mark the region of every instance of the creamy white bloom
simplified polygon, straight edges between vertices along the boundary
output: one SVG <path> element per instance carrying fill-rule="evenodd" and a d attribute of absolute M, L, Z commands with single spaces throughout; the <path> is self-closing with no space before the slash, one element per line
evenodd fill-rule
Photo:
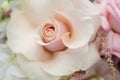
<path fill-rule="evenodd" d="M 17 64 L 18 63 L 16 63 L 13 61 L 10 65 L 9 62 L 10 62 L 9 59 L 11 58 L 12 54 L 11 52 L 5 44 L 0 44 L 0 80 L 30 80 L 28 79 L 27 78 L 25 75 L 20 69 Z"/>
<path fill-rule="evenodd" d="M 90 44 L 93 39 L 94 39 L 95 35 L 96 32 L 100 24 L 99 11 L 89 0 L 36 0 L 30 0 L 24 7 L 20 7 L 13 10 L 10 21 L 7 28 L 7 39 L 8 37 L 7 43 L 9 47 L 14 53 L 18 54 L 17 60 L 21 68 L 27 74 L 30 79 L 37 80 L 41 79 L 42 80 L 58 80 L 59 76 L 69 75 L 70 74 L 76 71 L 81 70 L 85 70 L 87 69 L 97 62 L 100 58 L 98 53 L 94 44 Z"/>

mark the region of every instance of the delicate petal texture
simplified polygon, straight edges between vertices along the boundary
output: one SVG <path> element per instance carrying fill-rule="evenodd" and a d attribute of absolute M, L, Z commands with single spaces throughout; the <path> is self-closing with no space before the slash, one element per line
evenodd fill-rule
<path fill-rule="evenodd" d="M 33 62 L 26 60 L 23 56 L 19 55 L 17 59 L 18 62 L 21 68 L 25 73 L 31 80 L 58 80 L 59 77 L 51 75 L 45 72 L 40 68 L 40 64 L 37 62 Z"/>
<path fill-rule="evenodd" d="M 79 70 L 85 70 L 92 66 L 94 64 L 100 59 L 96 46 L 91 42 L 94 38 L 100 24 L 99 11 L 89 0 L 78 0 L 77 4 L 77 0 L 73 1 L 74 0 L 51 0 L 53 1 L 47 0 L 41 0 L 43 1 L 37 0 L 29 0 L 27 4 L 22 7 L 18 9 L 14 9 L 9 23 L 7 29 L 7 36 L 8 40 L 7 43 L 9 47 L 12 51 L 18 55 L 17 60 L 18 63 L 20 67 L 30 79 L 35 80 L 58 80 L 59 76 L 69 75 Z M 50 19 L 58 21 L 56 24 L 60 26 L 57 27 L 64 27 L 69 30 L 68 31 L 68 33 L 66 30 L 64 35 L 58 35 L 57 40 L 60 36 L 61 43 L 62 42 L 65 47 L 65 50 L 61 50 L 56 52 L 51 52 L 45 49 L 46 45 L 44 42 L 43 38 L 40 37 L 41 33 L 39 33 L 41 29 L 43 24 L 47 22 Z M 38 31 L 37 35 L 36 34 L 36 30 L 39 30 Z M 62 31 L 58 31 L 58 33 L 62 33 Z M 37 36 L 37 40 L 36 41 L 36 36 Z M 55 45 L 54 47 L 58 48 Z M 62 30 L 64 29 L 58 28 Z M 61 45 L 57 45 L 58 47 Z M 63 25 L 59 24 L 64 24 L 64 26 Z M 54 39 L 53 42 L 55 41 Z"/>
<path fill-rule="evenodd" d="M 96 45 L 92 45 L 88 48 L 84 48 L 88 46 L 85 46 L 81 49 L 68 50 L 64 52 L 63 50 L 63 52 L 59 52 L 55 54 L 53 58 L 47 62 L 41 63 L 42 69 L 43 69 L 47 72 L 54 75 L 68 75 L 74 72 L 80 70 L 78 69 L 84 70 L 88 69 L 90 67 L 99 60 L 100 60 L 100 58 L 95 46 Z"/>
<path fill-rule="evenodd" d="M 35 60 L 46 59 L 48 56 L 48 54 L 42 50 L 44 49 L 40 48 L 42 47 L 38 45 L 34 39 L 34 25 L 32 25 L 26 17 L 21 13 L 17 11 L 16 11 L 12 14 L 14 15 L 10 18 L 12 18 L 9 24 L 8 23 L 7 31 L 8 45 L 14 53 L 23 53 L 27 58 L 31 60 Z"/>
<path fill-rule="evenodd" d="M 119 46 L 120 42 L 120 35 L 116 33 L 112 32 L 110 32 L 108 36 L 108 47 L 110 47 L 112 52 L 112 54 L 113 54 L 119 57 L 120 59 L 120 44 Z"/>
<path fill-rule="evenodd" d="M 111 28 L 110 27 L 109 20 L 108 22 L 108 17 L 107 4 L 107 0 L 95 0 L 95 3 L 99 4 L 99 6 L 101 10 L 101 16 L 102 22 L 101 26 L 105 31 L 109 32 Z"/>
<path fill-rule="evenodd" d="M 3 66 L 7 63 L 7 59 L 9 58 L 10 54 L 11 54 L 9 49 L 8 48 L 5 44 L 0 44 L 0 68 L 1 70 Z"/>
<path fill-rule="evenodd" d="M 120 58 L 120 45 L 119 47 L 120 39 L 120 0 L 96 0 L 95 3 L 97 3 L 99 5 L 101 9 L 101 13 L 102 25 L 101 25 L 103 28 L 108 34 L 107 39 L 108 37 L 107 45 L 108 43 L 108 46 L 111 50 L 111 54 L 113 54 Z"/>
<path fill-rule="evenodd" d="M 97 7 L 92 3 L 88 0 L 70 0 L 72 1 L 75 8 L 80 9 L 81 12 L 85 14 L 83 15 L 95 15 L 93 16 L 100 14 L 100 12 L 98 8 L 99 7 Z"/>
<path fill-rule="evenodd" d="M 35 38 L 39 45 L 40 43 L 40 46 L 43 46 L 47 49 L 53 52 L 55 51 L 59 51 L 59 49 L 63 49 L 62 50 L 66 47 L 65 46 L 62 41 L 62 37 L 67 31 L 68 33 L 68 31 L 64 23 L 65 22 L 61 22 L 55 19 L 53 20 L 48 20 L 46 23 L 46 24 L 42 25 L 41 25 L 36 29 Z M 50 24 L 54 25 L 55 33 L 53 36 L 55 36 L 53 40 L 49 42 L 47 42 L 43 41 L 43 38 L 42 33 L 43 35 L 42 31 L 44 26 L 47 24 Z"/>
<path fill-rule="evenodd" d="M 120 14 L 119 16 L 120 12 L 120 8 L 119 4 L 120 6 L 120 1 L 118 0 L 96 0 L 95 2 L 99 5 L 101 9 L 101 11 L 102 23 L 103 21 L 102 26 L 107 32 L 109 30 L 110 32 L 110 28 L 111 28 L 118 33 L 120 33 L 120 25 L 119 27 L 120 23 L 119 21 L 120 19 Z"/>
<path fill-rule="evenodd" d="M 109 32 L 111 30 L 110 25 L 107 19 L 105 18 L 107 17 L 101 16 L 102 22 L 102 26 L 105 31 Z"/>
<path fill-rule="evenodd" d="M 119 33 L 120 33 L 120 7 L 119 9 L 120 1 L 118 0 L 110 0 L 109 2 L 108 0 L 109 7 L 108 5 L 108 10 L 110 15 L 108 17 L 108 21 L 110 22 L 112 29 Z M 117 4 L 117 2 L 118 2 L 118 3 Z"/>
<path fill-rule="evenodd" d="M 95 6 L 97 5 L 95 5 L 88 0 L 71 0 L 73 3 L 74 7 L 78 9 L 82 15 L 88 16 L 91 17 L 91 20 L 94 28 L 94 32 L 90 41 L 92 41 L 95 37 L 97 31 L 101 23 L 100 16 L 99 17 L 100 11 L 98 7 Z"/>
<path fill-rule="evenodd" d="M 63 36 L 63 41 L 64 45 L 65 45 L 69 48 L 78 48 L 84 46 L 87 42 L 88 44 L 89 39 L 90 41 L 91 35 L 92 35 L 94 30 L 93 25 L 91 21 L 91 17 L 87 17 L 81 14 L 79 11 L 75 10 L 64 10 L 66 11 L 59 12 L 57 13 L 61 15 L 55 15 L 57 16 L 61 16 L 58 18 L 62 18 L 66 20 L 67 21 L 69 22 L 65 23 L 69 25 L 68 27 L 71 31 L 70 30 L 70 34 L 67 34 Z"/>
<path fill-rule="evenodd" d="M 7 68 L 6 73 L 3 79 L 1 80 L 30 80 L 26 77 L 25 73 L 24 75 L 23 73 L 19 68 L 18 66 L 15 65 L 17 64 L 13 65 L 12 65 Z"/>
<path fill-rule="evenodd" d="M 9 65 L 8 67 L 7 63 L 8 65 L 8 60 L 11 56 L 12 55 L 11 52 L 6 45 L 7 44 L 0 44 L 0 80 L 29 80 L 24 76 L 26 75 L 21 72 L 23 71 L 20 71 L 19 67 L 15 64 Z"/>
<path fill-rule="evenodd" d="M 48 19 L 52 14 L 53 16 L 53 12 L 58 9 L 61 10 L 68 8 L 72 8 L 73 7 L 72 3 L 68 0 L 51 0 L 53 1 L 49 0 L 41 0 L 43 1 L 39 0 L 30 0 L 26 8 L 25 9 L 26 14 L 32 22 L 35 22 L 33 23 L 37 25 L 41 23 L 42 23 Z M 66 4 L 67 2 L 67 6 Z M 35 13 L 32 13 L 33 12 Z"/>

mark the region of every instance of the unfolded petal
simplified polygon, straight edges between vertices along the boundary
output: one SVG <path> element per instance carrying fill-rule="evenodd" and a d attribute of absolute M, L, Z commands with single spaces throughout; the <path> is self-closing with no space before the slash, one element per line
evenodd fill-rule
<path fill-rule="evenodd" d="M 68 29 L 70 29 L 70 32 L 64 35 L 63 37 L 63 41 L 64 45 L 68 47 L 69 48 L 78 48 L 83 46 L 88 43 L 93 34 L 94 30 L 93 24 L 91 19 L 92 19 L 91 17 L 82 15 L 80 11 L 79 13 L 79 10 L 67 10 L 63 11 L 58 11 L 55 16 L 56 17 L 62 20 L 61 21 L 65 20 L 64 21 L 64 23 L 67 24 Z"/>
<path fill-rule="evenodd" d="M 119 27 L 120 23 L 119 22 L 120 18 L 120 14 L 119 16 L 120 12 L 120 11 L 118 7 L 115 3 L 117 1 L 111 0 L 109 1 L 107 2 L 109 2 L 108 4 L 109 6 L 108 7 L 109 17 L 108 15 L 108 20 L 110 24 L 112 29 L 118 33 L 120 33 L 120 25 Z"/>
<path fill-rule="evenodd" d="M 111 50 L 111 53 L 115 55 L 120 58 L 120 45 L 119 47 L 120 41 L 120 35 L 111 31 L 108 36 L 108 42 L 107 40 L 108 46 Z"/>
<path fill-rule="evenodd" d="M 72 3 L 68 0 L 51 0 L 53 1 L 49 0 L 41 0 L 43 1 L 39 0 L 30 0 L 28 3 L 28 4 L 24 10 L 25 10 L 26 14 L 32 22 L 33 22 L 37 25 L 45 21 L 49 18 L 50 18 L 50 17 L 55 10 L 61 10 L 71 8 L 73 7 Z M 67 2 L 67 6 L 66 4 Z"/>
<path fill-rule="evenodd" d="M 14 14 L 11 18 L 11 20 L 8 25 L 7 28 L 7 39 L 8 37 L 7 43 L 11 50 L 15 53 L 20 53 L 21 55 L 21 53 L 27 57 L 28 59 L 33 60 L 38 60 L 48 57 L 48 53 L 47 55 L 46 52 L 43 51 L 42 47 L 38 45 L 34 39 L 33 34 L 34 36 L 34 28 L 35 28 L 33 24 L 31 24 L 29 20 L 22 14 L 24 13 L 22 13 L 17 10 L 16 10 L 12 13 Z"/>
<path fill-rule="evenodd" d="M 18 56 L 17 60 L 19 65 L 20 65 L 20 67 L 29 78 L 29 79 L 34 80 L 58 80 L 59 78 L 59 77 L 51 75 L 43 71 L 40 66 L 38 62 L 34 62 L 28 61 L 28 60 L 23 57 L 25 56 L 18 55 Z"/>
<path fill-rule="evenodd" d="M 86 46 L 85 46 L 81 49 L 68 50 L 63 52 L 59 52 L 55 54 L 53 58 L 50 58 L 52 59 L 48 61 L 43 63 L 40 63 L 40 65 L 44 71 L 45 71 L 51 74 L 55 75 L 59 75 L 63 76 L 64 75 L 68 75 L 75 72 L 76 71 L 82 70 L 86 70 L 94 64 L 99 60 L 100 60 L 100 58 L 95 46 L 91 45 L 89 48 Z"/>
<path fill-rule="evenodd" d="M 9 66 L 6 71 L 6 73 L 3 78 L 2 80 L 28 80 L 28 78 L 26 76 L 19 68 L 16 64 L 12 64 L 14 65 Z"/>
<path fill-rule="evenodd" d="M 88 0 L 70 0 L 73 2 L 73 6 L 78 9 L 81 9 L 79 10 L 85 14 L 83 15 L 96 15 L 100 14 L 100 11 L 98 7 L 94 4 Z"/>

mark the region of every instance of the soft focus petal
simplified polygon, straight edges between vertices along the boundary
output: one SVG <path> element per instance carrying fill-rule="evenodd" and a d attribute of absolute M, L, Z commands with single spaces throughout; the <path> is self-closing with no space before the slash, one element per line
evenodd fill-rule
<path fill-rule="evenodd" d="M 27 18 L 23 15 L 24 14 L 19 12 L 19 11 L 14 11 L 12 18 L 11 16 L 11 21 L 9 23 L 7 27 L 7 39 L 8 37 L 7 43 L 11 50 L 15 53 L 23 53 L 23 55 L 25 55 L 28 59 L 33 60 L 37 60 L 44 59 L 49 56 L 47 55 L 49 54 L 46 54 L 41 47 L 42 46 L 39 46 L 36 42 L 33 37 L 34 33 L 34 28 L 35 28 L 33 24 L 31 24 Z"/>
<path fill-rule="evenodd" d="M 16 64 L 9 66 L 3 79 L 1 80 L 29 80 L 25 75 L 19 68 Z"/>
<path fill-rule="evenodd" d="M 100 6 L 101 10 L 102 23 L 102 27 L 107 31 L 109 30 L 110 32 L 110 27 L 115 31 L 119 33 L 120 33 L 120 27 L 119 29 L 120 25 L 119 27 L 120 23 L 119 22 L 120 18 L 120 14 L 119 16 L 120 12 L 120 6 L 119 8 L 120 1 L 118 0 L 95 0 L 95 4 L 96 3 Z"/>
<path fill-rule="evenodd" d="M 11 52 L 5 44 L 0 44 L 0 72 L 2 68 L 5 64 L 6 64 L 8 59 L 11 54 Z"/>
<path fill-rule="evenodd" d="M 43 71 L 40 66 L 38 62 L 33 62 L 29 61 L 22 56 L 20 54 L 17 59 L 18 63 L 19 64 L 21 68 L 29 78 L 29 79 L 34 80 L 58 80 L 59 77 L 51 75 Z"/>
<path fill-rule="evenodd" d="M 107 11 L 108 6 L 107 5 L 108 1 L 106 0 L 95 0 L 94 2 L 96 5 L 96 2 L 99 7 L 101 11 L 101 19 L 102 23 L 101 26 L 105 31 L 109 32 L 111 30 L 109 21 L 108 20 L 108 9 Z"/>
<path fill-rule="evenodd" d="M 92 21 L 94 29 L 94 32 L 92 36 L 90 41 L 89 42 L 93 41 L 95 39 L 96 35 L 97 32 L 100 27 L 101 23 L 100 15 L 99 14 L 95 16 L 92 16 Z"/>
<path fill-rule="evenodd" d="M 71 8 L 73 7 L 72 3 L 68 0 L 51 0 L 53 1 L 49 0 L 30 0 L 28 3 L 28 4 L 24 10 L 25 10 L 26 14 L 32 22 L 35 22 L 33 23 L 37 25 L 45 21 L 51 16 L 55 9 L 56 11 L 57 9 L 60 10 Z M 67 6 L 66 4 L 67 2 Z"/>
<path fill-rule="evenodd" d="M 56 53 L 52 59 L 46 62 L 40 64 L 42 67 L 42 69 L 51 74 L 56 75 L 62 75 L 60 76 L 64 75 L 68 75 L 75 72 L 76 71 L 81 70 L 85 70 L 92 66 L 94 64 L 99 60 L 100 60 L 100 58 L 95 46 L 93 45 L 92 44 L 89 48 L 89 51 L 87 47 L 88 46 L 85 46 L 81 49 L 68 50 L 66 51 Z"/>
<path fill-rule="evenodd" d="M 120 10 L 118 6 L 119 6 L 119 4 L 117 5 L 115 2 L 117 2 L 118 0 L 110 0 L 110 1 L 108 1 L 109 3 L 108 4 L 109 4 L 108 11 L 109 11 L 109 16 L 108 16 L 108 20 L 111 25 L 112 29 L 115 30 L 117 32 L 120 33 Z M 120 2 L 119 3 L 120 3 Z"/>
<path fill-rule="evenodd" d="M 5 77 L 3 76 L 6 75 L 7 67 L 6 65 L 8 61 L 8 59 L 11 54 L 11 52 L 6 45 L 7 44 L 2 44 L 4 43 L 0 44 L 0 80 L 1 80 Z"/>
<path fill-rule="evenodd" d="M 111 53 L 112 54 L 113 54 L 119 57 L 120 57 L 120 49 L 119 45 L 120 41 L 120 0 L 95 0 L 95 4 L 96 3 L 100 6 L 101 10 L 101 15 L 102 23 L 101 27 L 103 27 L 103 29 L 107 32 L 109 32 L 108 37 L 108 41 L 107 41 L 109 49 L 110 47 Z"/>
<path fill-rule="evenodd" d="M 108 21 L 105 16 L 101 16 L 102 22 L 102 27 L 105 31 L 109 32 L 111 30 L 110 25 Z"/>
<path fill-rule="evenodd" d="M 62 39 L 61 39 L 63 35 L 67 32 L 67 28 L 64 24 L 64 20 L 63 22 L 61 21 L 56 20 L 54 19 L 55 20 L 50 20 L 46 21 L 43 25 L 38 26 L 37 30 L 36 28 L 35 38 L 39 45 L 40 43 L 40 46 L 43 46 L 47 49 L 54 52 L 54 51 L 58 51 L 65 48 L 64 43 L 63 45 Z M 40 34 L 44 34 L 42 32 L 42 30 L 45 24 L 49 24 L 47 23 L 52 24 L 54 24 L 54 28 L 57 29 L 54 35 L 55 36 L 54 40 L 49 42 L 45 42 L 43 39 L 43 36 Z"/>
<path fill-rule="evenodd" d="M 0 80 L 22 80 L 20 79 L 25 80 L 26 80 L 28 79 L 24 76 L 26 75 L 22 73 L 22 70 L 21 72 L 19 68 L 16 64 L 8 65 L 8 63 L 10 61 L 8 61 L 12 54 L 10 53 L 12 53 L 9 49 L 5 44 L 0 44 Z"/>
<path fill-rule="evenodd" d="M 94 16 L 100 14 L 100 11 L 98 7 L 88 0 L 71 0 L 73 3 L 74 7 L 78 9 L 83 13 L 85 14 L 83 15 L 90 15 Z"/>
<path fill-rule="evenodd" d="M 101 22 L 100 15 L 100 10 L 96 5 L 92 3 L 88 0 L 70 0 L 72 1 L 75 8 L 78 9 L 79 9 L 79 11 L 83 14 L 81 15 L 89 16 L 93 19 L 91 19 L 92 23 L 93 21 L 94 33 L 92 36 L 91 40 L 89 41 L 91 41 L 95 38 L 96 32 L 100 26 Z"/>
<path fill-rule="evenodd" d="M 75 10 L 64 10 L 66 11 L 58 12 L 57 13 L 55 16 L 60 19 L 65 21 L 68 26 L 67 26 L 69 30 L 70 28 L 70 33 L 63 36 L 63 41 L 64 45 L 65 45 L 69 48 L 76 48 L 81 47 L 88 43 L 88 42 L 90 39 L 92 35 L 94 30 L 92 22 L 91 17 L 89 17 L 82 15 L 79 11 Z"/>
<path fill-rule="evenodd" d="M 112 32 L 110 32 L 108 36 L 108 47 L 112 48 L 111 49 L 111 53 L 119 57 L 120 59 L 120 44 L 119 46 L 120 42 L 120 35 L 116 33 Z"/>

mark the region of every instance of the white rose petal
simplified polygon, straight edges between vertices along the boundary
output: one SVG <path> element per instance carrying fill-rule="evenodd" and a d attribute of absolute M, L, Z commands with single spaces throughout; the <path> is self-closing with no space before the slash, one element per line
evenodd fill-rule
<path fill-rule="evenodd" d="M 45 51 L 43 51 L 41 47 L 38 45 L 34 39 L 34 31 L 35 27 L 30 22 L 23 14 L 16 10 L 15 9 L 15 13 L 14 11 L 12 15 L 13 15 L 13 16 L 11 20 L 8 25 L 7 30 L 7 35 L 8 41 L 7 43 L 8 45 L 14 53 L 23 53 L 28 59 L 33 60 L 40 60 L 42 57 L 42 59 L 46 57 L 48 57 L 48 56 Z"/>
<path fill-rule="evenodd" d="M 49 0 L 30 0 L 30 1 L 24 10 L 25 10 L 26 15 L 27 15 L 32 22 L 34 22 L 35 25 L 37 25 L 45 21 L 53 14 L 54 10 L 58 10 L 57 9 L 61 10 L 65 8 L 65 9 L 68 8 L 72 8 L 73 7 L 72 3 L 68 0 L 51 0 L 53 1 Z M 67 6 L 66 4 L 67 2 Z"/>
<path fill-rule="evenodd" d="M 43 71 L 39 66 L 40 66 L 39 62 L 32 62 L 28 60 L 26 60 L 23 56 L 19 55 L 17 59 L 18 63 L 19 63 L 21 68 L 26 74 L 30 79 L 35 80 L 58 80 L 59 78 L 59 77 L 51 75 Z"/>
<path fill-rule="evenodd" d="M 2 80 L 29 80 L 25 74 L 21 71 L 17 65 L 18 64 L 14 64 L 10 66 L 9 65 L 4 76 Z"/>
<path fill-rule="evenodd" d="M 47 72 L 54 75 L 62 75 L 60 76 L 64 75 L 68 75 L 72 73 L 73 72 L 80 70 L 85 70 L 92 66 L 92 64 L 95 65 L 93 64 L 100 60 L 99 54 L 97 54 L 98 52 L 96 49 L 95 45 L 91 45 L 89 48 L 85 48 L 88 46 L 84 46 L 84 47 L 80 49 L 79 47 L 79 49 L 64 51 L 66 52 L 60 52 L 56 53 L 56 55 L 52 58 L 54 59 L 52 59 L 47 62 L 42 63 L 42 65 L 40 62 L 40 67 L 41 65 L 43 69 Z"/>
<path fill-rule="evenodd" d="M 63 38 L 63 43 L 69 48 L 74 48 L 72 49 L 77 48 L 78 48 L 83 46 L 87 44 L 91 37 L 91 35 L 92 35 L 94 30 L 93 25 L 91 21 L 91 17 L 82 15 L 79 11 L 80 10 L 65 10 L 67 11 L 63 11 L 59 13 L 59 14 L 63 15 L 60 17 L 63 18 L 62 16 L 64 16 L 68 22 L 72 25 L 68 27 L 71 27 L 71 31 L 72 30 L 70 34 L 71 35 L 69 39 L 69 34 L 66 34 Z"/>

